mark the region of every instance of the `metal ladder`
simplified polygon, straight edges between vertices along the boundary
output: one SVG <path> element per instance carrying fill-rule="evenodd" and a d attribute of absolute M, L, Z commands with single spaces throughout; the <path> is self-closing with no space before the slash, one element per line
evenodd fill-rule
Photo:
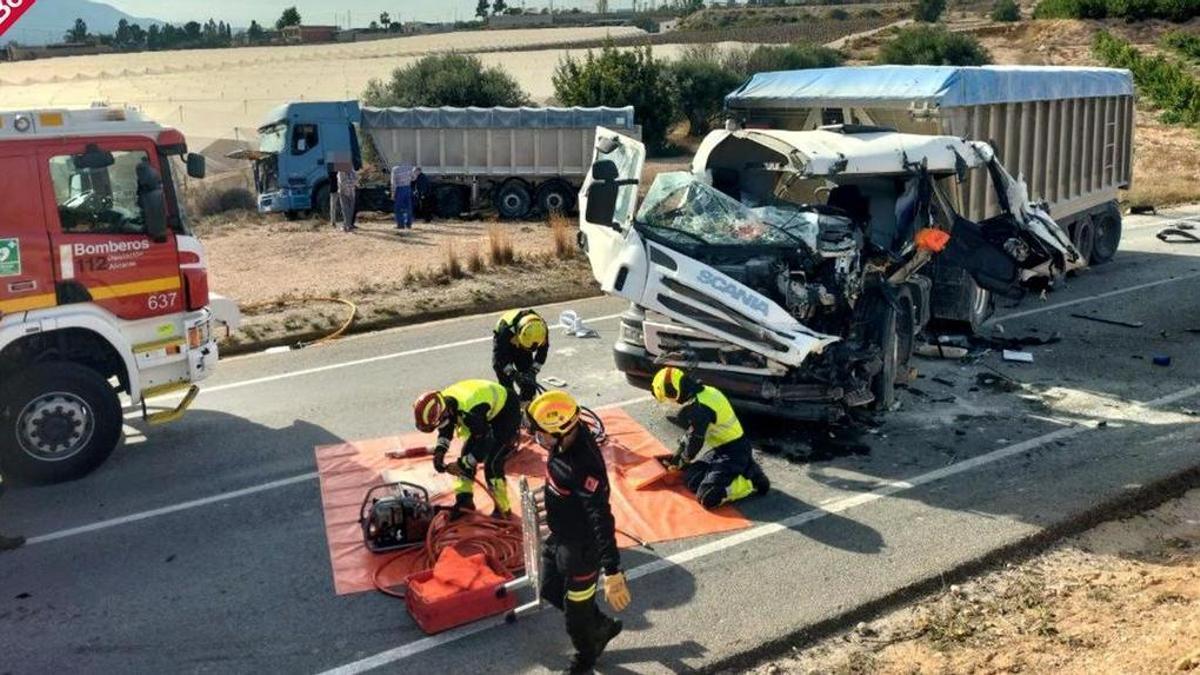
<path fill-rule="evenodd" d="M 525 588 L 532 588 L 534 592 L 533 600 L 510 611 L 505 618 L 506 622 L 512 623 L 522 617 L 540 610 L 544 604 L 541 596 L 542 578 L 542 547 L 548 532 L 545 516 L 544 487 L 534 490 L 530 488 L 526 477 L 521 477 L 518 488 L 521 510 L 524 562 L 524 575 L 505 584 L 497 590 L 498 598 Z"/>

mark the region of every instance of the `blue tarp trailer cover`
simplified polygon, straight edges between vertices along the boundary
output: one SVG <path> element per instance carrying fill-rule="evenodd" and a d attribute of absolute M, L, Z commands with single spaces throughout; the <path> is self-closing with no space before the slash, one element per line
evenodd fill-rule
<path fill-rule="evenodd" d="M 1133 83 L 1128 70 L 1104 68 L 1030 66 L 864 66 L 758 73 L 726 97 L 726 106 L 732 110 L 744 108 L 789 108 L 838 105 L 883 108 L 919 106 L 952 107 L 1096 97 L 1129 96 L 1133 95 Z"/>

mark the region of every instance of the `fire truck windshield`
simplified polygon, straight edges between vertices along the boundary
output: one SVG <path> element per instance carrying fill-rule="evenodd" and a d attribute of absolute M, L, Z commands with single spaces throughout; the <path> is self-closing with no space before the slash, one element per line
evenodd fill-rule
<path fill-rule="evenodd" d="M 112 153 L 113 163 L 107 167 L 80 166 L 75 155 L 62 155 L 51 157 L 49 164 L 62 230 L 66 232 L 128 234 L 146 233 L 147 229 L 142 196 L 147 189 L 147 171 L 152 172 L 147 153 L 140 151 L 118 151 Z"/>

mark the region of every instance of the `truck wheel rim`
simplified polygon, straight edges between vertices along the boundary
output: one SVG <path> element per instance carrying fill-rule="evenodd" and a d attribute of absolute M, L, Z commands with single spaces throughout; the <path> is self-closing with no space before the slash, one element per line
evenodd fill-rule
<path fill-rule="evenodd" d="M 17 433 L 19 443 L 26 454 L 39 461 L 54 462 L 67 460 L 82 451 L 89 444 L 95 429 L 95 418 L 88 403 L 75 394 L 64 392 L 51 392 L 38 397 L 27 404 L 18 418 Z"/>
<path fill-rule="evenodd" d="M 502 201 L 507 210 L 514 211 L 522 206 L 522 200 L 520 196 L 513 193 L 511 193 L 504 196 Z"/>
<path fill-rule="evenodd" d="M 552 193 L 546 196 L 546 202 L 547 210 L 552 211 L 562 211 L 565 203 L 565 198 L 560 193 Z"/>

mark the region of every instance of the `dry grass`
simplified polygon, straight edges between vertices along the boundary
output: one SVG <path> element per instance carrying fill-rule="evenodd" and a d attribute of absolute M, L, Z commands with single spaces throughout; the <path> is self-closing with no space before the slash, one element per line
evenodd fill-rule
<path fill-rule="evenodd" d="M 442 272 L 451 279 L 459 279 L 466 276 L 466 271 L 454 245 L 453 241 L 447 241 L 443 247 L 443 259 Z"/>
<path fill-rule="evenodd" d="M 486 268 L 486 262 L 478 247 L 472 247 L 467 257 L 467 269 L 472 274 L 478 274 Z"/>
<path fill-rule="evenodd" d="M 504 225 L 492 224 L 487 227 L 487 241 L 489 261 L 492 266 L 498 267 L 512 265 L 516 259 L 510 234 Z"/>
<path fill-rule="evenodd" d="M 185 207 L 189 214 L 200 217 L 204 217 L 227 213 L 233 211 L 253 211 L 257 209 L 257 201 L 254 195 L 249 189 L 242 187 L 220 187 L 212 188 L 203 187 L 191 190 L 187 193 Z"/>
<path fill-rule="evenodd" d="M 578 248 L 573 223 L 562 214 L 555 213 L 550 216 L 550 226 L 554 243 L 554 254 L 558 259 L 567 260 L 573 258 L 578 255 Z"/>

